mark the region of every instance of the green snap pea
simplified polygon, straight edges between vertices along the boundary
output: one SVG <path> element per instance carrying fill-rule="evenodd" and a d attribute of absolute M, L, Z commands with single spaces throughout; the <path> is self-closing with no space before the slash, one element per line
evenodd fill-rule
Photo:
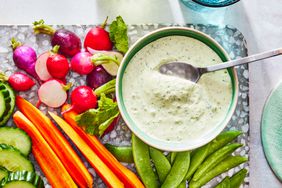
<path fill-rule="evenodd" d="M 150 157 L 149 152 L 149 146 L 142 141 L 136 136 L 133 133 L 132 136 L 132 150 L 135 166 L 140 177 L 146 188 L 158 188 L 159 186 L 158 178 L 156 174 L 155 174 L 151 165 Z"/>
<path fill-rule="evenodd" d="M 214 187 L 215 188 L 232 188 L 230 185 L 230 177 L 228 176 L 226 176 L 221 182 Z"/>
<path fill-rule="evenodd" d="M 233 188 L 239 188 L 242 183 L 243 183 L 245 178 L 247 174 L 247 170 L 245 169 L 243 169 L 241 170 L 235 174 L 230 178 L 230 187 Z"/>
<path fill-rule="evenodd" d="M 237 166 L 247 161 L 247 159 L 246 157 L 238 156 L 230 156 L 225 159 L 219 164 L 211 170 L 205 174 L 206 175 L 202 177 L 197 181 L 190 181 L 189 186 L 189 188 L 198 188 L 205 184 L 215 177 L 224 172 L 228 171 L 228 170 Z"/>
<path fill-rule="evenodd" d="M 201 164 L 195 173 L 193 177 L 193 180 L 196 181 L 200 179 L 203 176 L 211 169 L 213 168 L 223 160 L 226 158 L 238 148 L 242 146 L 243 145 L 238 143 L 234 143 L 225 146 L 212 154 Z"/>
<path fill-rule="evenodd" d="M 168 153 L 166 157 L 169 162 L 171 161 L 171 153 L 172 152 Z"/>
<path fill-rule="evenodd" d="M 171 169 L 171 165 L 170 163 L 162 152 L 154 148 L 150 147 L 149 152 L 150 150 L 150 155 L 153 162 L 159 178 L 161 184 L 162 183 L 163 183 L 166 177 L 170 171 Z"/>
<path fill-rule="evenodd" d="M 210 146 L 207 156 L 208 156 L 213 153 L 219 149 L 232 141 L 236 138 L 241 134 L 243 133 L 239 131 L 234 130 L 236 131 L 228 131 L 224 132 L 217 136 L 214 140 L 210 142 Z"/>
<path fill-rule="evenodd" d="M 205 159 L 209 149 L 209 144 L 206 145 L 199 148 L 194 151 L 193 150 L 193 155 L 191 156 L 191 160 L 189 169 L 185 177 L 185 180 L 189 180 L 190 178 L 194 173 L 200 165 L 204 160 Z"/>
<path fill-rule="evenodd" d="M 186 188 L 186 181 L 185 180 L 183 181 L 179 184 L 177 188 Z"/>
<path fill-rule="evenodd" d="M 177 153 L 174 161 L 170 171 L 161 187 L 162 188 L 176 188 L 183 180 L 189 168 L 190 160 L 190 151 L 184 151 L 186 152 L 181 152 Z"/>
<path fill-rule="evenodd" d="M 116 146 L 108 143 L 107 142 L 104 146 L 115 156 L 117 160 L 121 162 L 131 163 L 135 162 L 133 160 L 132 150 L 132 147 L 130 146 Z"/>
<path fill-rule="evenodd" d="M 171 152 L 170 162 L 172 165 L 174 161 L 177 153 L 175 152 Z"/>

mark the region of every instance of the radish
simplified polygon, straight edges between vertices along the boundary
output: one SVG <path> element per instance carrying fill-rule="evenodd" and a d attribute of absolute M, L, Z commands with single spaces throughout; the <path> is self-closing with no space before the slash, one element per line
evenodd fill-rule
<path fill-rule="evenodd" d="M 92 55 L 88 52 L 78 52 L 71 60 L 71 68 L 73 71 L 78 73 L 82 75 L 89 74 L 94 68 L 94 66 L 91 60 Z"/>
<path fill-rule="evenodd" d="M 59 48 L 60 48 L 58 45 L 54 46 L 52 53 L 48 58 L 46 64 L 48 72 L 49 72 L 52 77 L 60 79 L 64 79 L 68 73 L 69 71 L 69 64 L 67 59 L 63 56 L 59 54 L 57 54 Z"/>
<path fill-rule="evenodd" d="M 123 58 L 123 56 L 121 53 L 113 51 L 104 51 L 102 52 L 94 53 L 91 60 L 94 64 L 96 66 L 101 65 L 110 75 L 115 76 L 116 76 L 118 71 L 119 65 Z"/>
<path fill-rule="evenodd" d="M 41 85 L 38 91 L 38 93 L 39 101 L 45 104 L 50 107 L 56 108 L 61 106 L 64 104 L 67 99 L 67 91 L 71 86 L 71 84 L 65 85 L 60 81 L 55 79 L 50 79 Z"/>
<path fill-rule="evenodd" d="M 42 33 L 47 34 L 52 36 L 51 41 L 51 43 L 53 47 L 57 45 L 61 46 L 60 47 L 59 52 L 60 53 L 68 57 L 72 57 L 73 56 L 81 50 L 81 41 L 79 37 L 73 32 L 65 29 L 59 29 L 55 31 L 52 27 L 44 24 L 44 20 L 40 20 L 33 23 L 34 27 L 33 26 L 34 32 L 35 34 Z"/>
<path fill-rule="evenodd" d="M 97 98 L 95 94 L 90 87 L 86 86 L 79 86 L 72 91 L 71 96 L 71 107 L 66 111 L 61 113 L 64 113 L 71 110 L 77 111 L 75 112 L 79 113 L 82 113 L 92 108 L 96 108 L 97 106 Z"/>
<path fill-rule="evenodd" d="M 86 35 L 84 42 L 84 48 L 87 50 L 91 49 L 98 50 L 112 50 L 113 46 L 112 42 L 111 42 L 109 34 L 105 29 L 105 27 L 107 23 L 108 17 L 107 17 L 104 23 L 100 26 L 95 27 L 91 29 L 90 29 Z"/>
<path fill-rule="evenodd" d="M 36 58 L 37 58 L 35 50 L 29 46 L 25 45 L 23 45 L 14 38 L 12 38 L 11 41 L 11 45 L 13 49 L 13 59 L 17 67 L 23 70 L 35 78 L 37 78 L 37 75 L 35 71 L 35 66 Z"/>
<path fill-rule="evenodd" d="M 18 72 L 13 74 L 9 77 L 9 78 L 5 75 L 2 73 L 0 73 L 0 81 L 8 81 L 8 82 L 12 87 L 14 90 L 19 91 L 26 91 L 32 88 L 35 84 L 35 82 L 29 77 L 25 74 Z"/>
<path fill-rule="evenodd" d="M 51 53 L 52 52 L 48 51 L 43 53 L 37 58 L 37 60 L 35 64 L 35 70 L 37 74 L 40 79 L 40 80 L 45 81 L 51 78 L 52 78 L 52 77 L 49 72 L 48 72 L 46 63 L 48 58 L 51 54 Z"/>
<path fill-rule="evenodd" d="M 91 73 L 87 75 L 86 80 L 88 86 L 94 89 L 95 89 L 104 84 L 110 81 L 113 77 L 105 71 L 103 67 L 99 66 L 98 66 L 94 68 L 94 69 Z"/>

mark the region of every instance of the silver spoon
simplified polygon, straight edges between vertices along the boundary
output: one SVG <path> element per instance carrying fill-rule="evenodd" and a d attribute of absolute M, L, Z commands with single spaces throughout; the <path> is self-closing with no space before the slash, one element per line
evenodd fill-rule
<path fill-rule="evenodd" d="M 282 54 L 282 48 L 278 49 L 277 49 L 253 55 L 243 58 L 235 60 L 227 61 L 227 62 L 214 65 L 206 67 L 196 67 L 190 64 L 182 62 L 172 62 L 165 64 L 161 65 L 159 68 L 160 73 L 168 75 L 181 77 L 191 81 L 196 82 L 200 79 L 201 75 L 205 74 L 206 73 L 224 69 L 240 65 L 257 61 L 261 60 L 280 55 Z"/>

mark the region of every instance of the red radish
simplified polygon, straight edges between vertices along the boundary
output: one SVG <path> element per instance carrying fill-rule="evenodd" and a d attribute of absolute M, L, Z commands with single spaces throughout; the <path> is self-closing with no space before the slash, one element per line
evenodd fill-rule
<path fill-rule="evenodd" d="M 70 87 L 72 85 L 64 85 L 61 81 L 54 79 L 52 79 L 47 81 L 41 85 L 38 91 L 38 96 L 40 101 L 50 107 L 56 108 L 62 106 L 65 102 L 67 99 L 67 91 Z"/>
<path fill-rule="evenodd" d="M 5 74 L 0 73 L 0 80 L 3 81 L 8 81 L 8 82 L 12 87 L 14 90 L 19 91 L 26 91 L 32 88 L 35 84 L 35 82 L 29 77 L 25 74 L 18 72 L 10 76 L 9 78 L 4 75 Z"/>
<path fill-rule="evenodd" d="M 77 113 L 81 113 L 92 108 L 96 108 L 97 106 L 97 98 L 95 94 L 90 87 L 86 86 L 79 86 L 72 91 L 71 96 L 71 104 L 72 106 L 66 111 L 75 110 Z M 67 111 L 62 112 L 64 113 Z"/>
<path fill-rule="evenodd" d="M 51 78 L 52 78 L 52 77 L 49 72 L 48 72 L 46 63 L 48 58 L 51 54 L 51 52 L 49 51 L 47 52 L 45 52 L 40 55 L 37 59 L 37 60 L 35 64 L 35 70 L 37 74 L 40 79 L 40 80 L 45 81 Z"/>
<path fill-rule="evenodd" d="M 69 65 L 68 61 L 65 57 L 61 55 L 56 53 L 59 48 L 59 46 L 55 46 L 52 51 L 53 52 L 48 58 L 46 63 L 47 69 L 51 76 L 55 78 L 62 79 L 64 79 L 68 73 L 69 71 Z"/>
<path fill-rule="evenodd" d="M 78 74 L 84 75 L 89 74 L 94 68 L 94 66 L 91 60 L 92 55 L 88 52 L 78 52 L 71 60 L 71 69 L 75 72 L 80 73 Z"/>
<path fill-rule="evenodd" d="M 25 45 L 23 45 L 18 41 L 14 38 L 12 38 L 11 41 L 11 45 L 13 49 L 13 59 L 17 67 L 23 70 L 35 78 L 37 78 L 37 75 L 35 71 L 35 66 L 36 58 L 37 58 L 35 50 L 29 46 Z"/>
<path fill-rule="evenodd" d="M 113 45 L 110 39 L 109 34 L 105 29 L 105 27 L 107 23 L 108 17 L 107 17 L 104 23 L 100 26 L 95 27 L 89 30 L 87 34 L 86 35 L 84 42 L 84 47 L 87 51 L 88 49 L 88 48 L 96 50 L 112 50 L 113 46 Z"/>
<path fill-rule="evenodd" d="M 52 36 L 51 41 L 51 43 L 53 47 L 57 45 L 61 46 L 60 47 L 59 52 L 60 53 L 68 57 L 72 57 L 73 56 L 81 50 L 81 41 L 79 37 L 73 32 L 65 29 L 59 29 L 55 31 L 52 27 L 44 24 L 44 20 L 40 20 L 33 23 L 34 27 L 33 26 L 34 31 L 36 34 L 41 33 L 47 34 Z"/>

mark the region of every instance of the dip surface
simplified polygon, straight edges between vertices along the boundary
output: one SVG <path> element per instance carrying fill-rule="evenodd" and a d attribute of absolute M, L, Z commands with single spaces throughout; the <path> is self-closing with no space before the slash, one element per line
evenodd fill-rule
<path fill-rule="evenodd" d="M 134 56 L 128 64 L 123 77 L 122 89 L 125 106 L 127 111 L 134 122 L 140 129 L 158 140 L 170 142 L 178 142 L 197 139 L 207 134 L 223 120 L 226 115 L 231 102 L 232 94 L 232 86 L 230 77 L 227 70 L 220 71 L 204 74 L 196 84 L 185 79 L 166 75 L 159 73 L 158 68 L 161 64 L 176 61 L 188 62 L 193 65 L 201 67 L 218 63 L 222 63 L 221 59 L 215 52 L 202 42 L 192 38 L 183 36 L 169 36 L 157 40 L 147 45 L 138 52 Z"/>

